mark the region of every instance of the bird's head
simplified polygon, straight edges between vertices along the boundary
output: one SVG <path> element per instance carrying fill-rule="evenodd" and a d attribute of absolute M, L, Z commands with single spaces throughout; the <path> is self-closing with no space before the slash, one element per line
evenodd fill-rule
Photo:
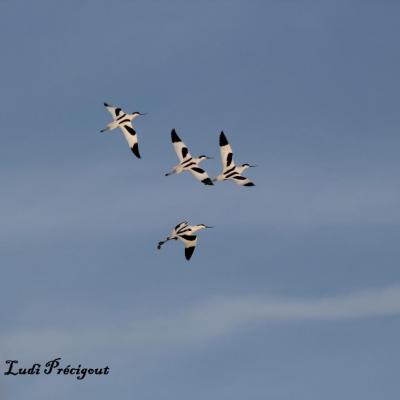
<path fill-rule="evenodd" d="M 213 228 L 215 227 L 204 225 L 206 224 L 199 224 L 197 225 L 200 229 Z"/>
<path fill-rule="evenodd" d="M 200 161 L 201 160 L 213 159 L 213 157 L 210 157 L 205 155 L 201 155 L 198 157 Z"/>
<path fill-rule="evenodd" d="M 137 111 L 134 112 L 130 115 L 134 116 L 132 117 L 135 118 L 139 116 L 143 116 L 147 114 L 145 113 L 141 113 Z"/>
<path fill-rule="evenodd" d="M 255 165 L 251 165 L 247 163 L 243 163 L 245 164 L 240 165 L 245 169 L 252 167 L 258 167 Z"/>

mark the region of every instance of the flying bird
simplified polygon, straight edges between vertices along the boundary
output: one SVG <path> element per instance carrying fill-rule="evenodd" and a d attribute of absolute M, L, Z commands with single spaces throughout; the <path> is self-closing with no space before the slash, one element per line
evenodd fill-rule
<path fill-rule="evenodd" d="M 209 177 L 206 171 L 199 167 L 200 162 L 207 159 L 211 159 L 212 158 L 201 154 L 198 158 L 193 158 L 189 152 L 187 146 L 181 141 L 174 128 L 171 132 L 171 139 L 176 153 L 180 162 L 180 163 L 173 168 L 171 172 L 166 173 L 165 176 L 168 176 L 174 174 L 178 174 L 184 171 L 189 171 L 196 179 L 200 181 L 206 185 L 213 185 L 213 183 Z"/>
<path fill-rule="evenodd" d="M 233 154 L 232 149 L 224 133 L 225 132 L 221 132 L 219 139 L 221 158 L 223 169 L 222 173 L 212 180 L 215 182 L 218 181 L 230 180 L 242 186 L 255 186 L 255 184 L 249 179 L 241 175 L 248 168 L 257 166 L 244 163 L 246 164 L 236 165 L 233 159 Z"/>
<path fill-rule="evenodd" d="M 214 228 L 203 224 L 193 225 L 195 226 L 190 226 L 186 220 L 180 223 L 172 230 L 171 235 L 166 238 L 166 240 L 159 242 L 157 248 L 160 249 L 163 244 L 170 240 L 176 240 L 180 239 L 184 243 L 185 247 L 185 258 L 189 261 L 195 249 L 197 242 L 197 236 L 193 234 L 200 230 L 208 228 Z"/>
<path fill-rule="evenodd" d="M 137 135 L 132 125 L 132 121 L 139 116 L 146 115 L 139 112 L 134 112 L 131 114 L 126 113 L 120 108 L 111 106 L 110 104 L 104 103 L 104 105 L 111 114 L 113 119 L 113 121 L 106 126 L 107 127 L 103 129 L 99 132 L 104 132 L 109 130 L 113 130 L 117 128 L 121 129 L 126 139 L 131 150 L 137 158 L 141 158 L 139 151 Z"/>

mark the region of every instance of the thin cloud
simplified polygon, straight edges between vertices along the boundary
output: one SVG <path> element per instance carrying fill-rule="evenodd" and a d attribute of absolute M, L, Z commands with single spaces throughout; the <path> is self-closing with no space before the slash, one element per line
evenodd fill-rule
<path fill-rule="evenodd" d="M 70 354 L 89 351 L 122 349 L 138 353 L 145 352 L 159 355 L 171 348 L 177 349 L 226 336 L 248 327 L 249 323 L 295 323 L 311 321 L 344 321 L 354 319 L 379 317 L 400 314 L 400 284 L 380 289 L 366 290 L 344 295 L 314 299 L 281 298 L 253 296 L 215 298 L 171 315 L 151 317 L 145 320 L 133 320 L 118 329 L 110 328 L 114 324 L 111 320 L 108 326 L 87 327 L 78 331 L 73 329 L 24 332 L 14 332 L 0 335 L 1 343 L 8 352 L 4 356 L 19 354 L 26 356 L 58 352 Z"/>

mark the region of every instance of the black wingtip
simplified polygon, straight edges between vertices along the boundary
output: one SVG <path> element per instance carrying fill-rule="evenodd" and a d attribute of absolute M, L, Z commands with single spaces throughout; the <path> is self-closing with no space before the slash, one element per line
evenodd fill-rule
<path fill-rule="evenodd" d="M 221 131 L 219 140 L 219 144 L 220 146 L 224 146 L 229 144 L 225 135 L 223 131 Z"/>
<path fill-rule="evenodd" d="M 175 129 L 174 128 L 171 132 L 171 138 L 173 143 L 178 142 L 182 141 L 181 140 L 177 134 Z"/>
<path fill-rule="evenodd" d="M 249 182 L 244 185 L 242 186 L 249 186 L 247 187 L 251 186 L 255 186 L 255 184 L 251 182 Z"/>
<path fill-rule="evenodd" d="M 202 180 L 202 184 L 203 183 L 206 185 L 214 185 L 210 178 L 206 178 Z"/>
<path fill-rule="evenodd" d="M 131 150 L 136 157 L 140 159 L 141 157 L 139 152 L 138 143 L 135 143 L 131 149 Z"/>
<path fill-rule="evenodd" d="M 191 247 L 189 247 L 185 248 L 185 256 L 186 260 L 188 260 L 189 261 L 192 256 L 195 249 L 195 247 L 193 246 Z"/>

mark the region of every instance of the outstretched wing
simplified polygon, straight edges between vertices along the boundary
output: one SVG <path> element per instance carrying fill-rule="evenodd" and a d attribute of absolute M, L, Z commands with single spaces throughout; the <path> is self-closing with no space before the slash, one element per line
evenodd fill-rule
<path fill-rule="evenodd" d="M 242 186 L 255 186 L 255 185 L 250 179 L 239 174 L 235 174 L 228 179 L 230 179 L 236 183 Z"/>
<path fill-rule="evenodd" d="M 120 107 L 115 107 L 107 103 L 104 103 L 104 105 L 110 113 L 112 116 L 113 120 L 117 120 L 116 119 L 124 114 L 125 114 Z"/>
<path fill-rule="evenodd" d="M 137 135 L 131 124 L 131 122 L 127 121 L 124 125 L 120 127 L 126 139 L 131 150 L 134 154 L 136 157 L 141 158 L 139 151 Z"/>
<path fill-rule="evenodd" d="M 223 171 L 224 171 L 235 166 L 232 149 L 224 133 L 225 132 L 221 132 L 219 139 L 220 151 L 221 155 L 221 159 L 223 167 Z"/>
<path fill-rule="evenodd" d="M 194 166 L 189 169 L 192 174 L 196 179 L 200 181 L 206 185 L 213 185 L 213 183 L 209 177 L 206 171 L 205 171 L 201 168 L 197 166 Z"/>
<path fill-rule="evenodd" d="M 186 146 L 181 140 L 174 129 L 171 132 L 171 139 L 176 153 L 180 162 L 182 162 L 191 158 L 192 158 Z"/>
<path fill-rule="evenodd" d="M 174 231 L 177 234 L 182 233 L 183 229 L 184 231 L 187 226 L 188 226 L 188 222 L 186 221 L 182 221 L 182 222 L 175 226 Z"/>
<path fill-rule="evenodd" d="M 192 256 L 196 246 L 197 242 L 197 236 L 195 235 L 189 235 L 181 234 L 180 236 L 179 234 L 179 239 L 184 243 L 185 249 L 185 258 L 190 261 L 191 256 Z"/>

